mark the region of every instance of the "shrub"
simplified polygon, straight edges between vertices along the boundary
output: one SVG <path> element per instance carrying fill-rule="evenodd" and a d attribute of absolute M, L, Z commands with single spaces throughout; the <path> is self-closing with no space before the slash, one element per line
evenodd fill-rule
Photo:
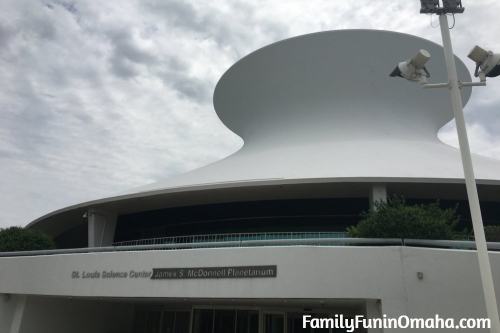
<path fill-rule="evenodd" d="M 455 230 L 460 218 L 457 214 L 457 207 L 443 210 L 439 207 L 439 202 L 423 205 L 407 206 L 404 198 L 393 197 L 395 198 L 388 198 L 388 202 L 375 202 L 376 211 L 362 212 L 362 220 L 355 226 L 347 228 L 347 233 L 349 237 L 356 238 L 401 238 L 424 239 L 437 239 L 442 240 L 466 238 L 467 231 L 458 232 Z"/>
<path fill-rule="evenodd" d="M 485 226 L 484 229 L 486 241 L 491 242 L 500 242 L 500 226 L 495 226 L 489 225 L 491 226 Z"/>
<path fill-rule="evenodd" d="M 0 252 L 23 251 L 40 250 L 55 249 L 55 244 L 51 237 L 44 233 L 38 230 L 27 229 L 20 227 L 14 227 L 0 229 Z"/>

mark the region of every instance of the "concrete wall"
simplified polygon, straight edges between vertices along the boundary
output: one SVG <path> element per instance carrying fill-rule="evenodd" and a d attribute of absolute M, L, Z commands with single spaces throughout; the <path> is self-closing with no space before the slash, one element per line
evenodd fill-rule
<path fill-rule="evenodd" d="M 36 295 L 114 297 L 140 297 L 249 298 L 314 298 L 319 297 L 348 298 L 368 298 L 379 299 L 381 295 L 395 299 L 403 297 L 404 291 L 401 275 L 401 255 L 399 247 L 383 248 L 352 247 L 260 247 L 252 248 L 212 249 L 80 254 L 9 258 L 0 258 L 1 277 L 0 282 L 0 293 L 5 292 Z M 253 265 L 278 265 L 278 278 L 234 279 L 152 280 L 148 278 L 118 278 L 110 279 L 82 278 L 83 274 L 106 271 L 122 272 L 139 271 L 150 271 L 154 268 L 185 267 L 250 266 Z M 72 278 L 73 271 L 78 271 L 81 278 Z"/>
<path fill-rule="evenodd" d="M 63 299 L 57 299 L 44 297 L 28 296 L 22 322 L 19 333 L 90 333 L 131 333 L 132 329 L 134 308 L 132 304 L 122 303 L 110 303 L 95 301 L 87 301 Z"/>
<path fill-rule="evenodd" d="M 437 313 L 442 317 L 486 317 L 476 253 L 472 251 L 431 249 L 400 247 L 290 247 L 213 249 L 82 254 L 13 258 L 0 258 L 0 292 L 40 295 L 96 297 L 147 297 L 156 298 L 171 297 L 194 298 L 273 298 L 366 299 L 381 300 L 382 313 L 390 317 L 405 315 L 416 317 L 434 317 Z M 150 271 L 155 268 L 239 266 L 278 265 L 277 278 L 164 280 L 152 280 L 148 278 L 72 278 L 73 271 L 83 272 L 122 271 Z M 495 283 L 500 284 L 500 253 L 490 253 Z M 33 305 L 30 297 L 27 306 L 28 314 Z M 41 308 L 47 299 L 36 300 Z M 54 307 L 65 308 L 62 304 L 55 302 Z M 423 279 L 418 279 L 417 272 L 423 272 Z"/>
<path fill-rule="evenodd" d="M 487 317 L 476 252 L 468 251 L 456 251 L 432 249 L 408 249 L 402 250 L 403 267 L 403 275 L 408 302 L 406 303 L 408 315 L 412 316 L 433 317 L 438 313 L 442 317 L 466 318 L 473 317 Z M 496 288 L 497 299 L 500 299 L 500 253 L 490 253 L 491 264 Z M 423 272 L 424 276 L 422 280 L 417 279 L 417 271 Z"/>

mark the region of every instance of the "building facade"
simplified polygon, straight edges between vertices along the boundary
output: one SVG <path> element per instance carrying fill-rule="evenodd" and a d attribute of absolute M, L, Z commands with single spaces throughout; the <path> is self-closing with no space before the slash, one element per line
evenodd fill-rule
<path fill-rule="evenodd" d="M 439 199 L 443 207 L 459 205 L 464 227 L 471 227 L 459 150 L 440 142 L 436 132 L 454 118 L 450 98 L 445 91 L 424 91 L 419 87 L 388 76 L 396 63 L 422 48 L 434 55 L 428 67 L 436 81 L 447 80 L 442 47 L 427 40 L 390 31 L 348 30 L 317 33 L 288 39 L 258 50 L 237 62 L 220 78 L 214 93 L 214 107 L 221 121 L 246 142 L 238 152 L 220 161 L 181 175 L 105 198 L 61 209 L 33 221 L 28 227 L 44 231 L 56 239 L 57 252 L 22 254 L 0 254 L 0 332 L 51 332 L 224 333 L 347 332 L 345 328 L 330 329 L 302 328 L 302 317 L 305 313 L 317 318 L 353 318 L 358 315 L 373 318 L 405 316 L 427 318 L 480 318 L 486 316 L 476 252 L 435 243 L 418 244 L 399 240 L 374 240 L 372 244 L 343 241 L 345 228 L 359 222 L 361 212 L 372 209 L 374 202 L 395 194 L 405 196 L 409 203 L 428 203 Z M 500 161 L 480 156 L 473 156 L 484 221 L 488 224 L 500 224 Z M 495 282 L 500 280 L 500 254 L 490 252 Z M 472 80 L 464 63 L 456 58 L 460 80 Z M 355 332 L 397 332 L 403 329 L 366 328 Z M 462 88 L 464 106 L 471 96 L 471 88 Z"/>

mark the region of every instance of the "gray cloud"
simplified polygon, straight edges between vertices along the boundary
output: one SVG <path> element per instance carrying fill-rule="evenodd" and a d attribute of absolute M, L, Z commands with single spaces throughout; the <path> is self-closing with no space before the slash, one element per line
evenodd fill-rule
<path fill-rule="evenodd" d="M 215 0 L 208 3 L 193 0 L 145 1 L 134 0 L 97 2 L 87 1 L 53 1 L 3 0 L 0 15 L 0 171 L 0 226 L 23 225 L 44 214 L 71 204 L 93 199 L 172 176 L 217 160 L 237 150 L 242 144 L 241 140 L 224 127 L 214 112 L 211 102 L 212 92 L 219 77 L 238 59 L 259 48 L 282 39 L 323 30 L 363 28 L 392 30 L 414 34 L 440 43 L 439 29 L 432 29 L 428 18 L 418 14 L 418 1 L 397 0 L 361 1 L 246 1 Z M 476 152 L 500 158 L 499 110 L 500 100 L 497 93 L 500 83 L 492 80 L 488 87 L 476 89 L 466 110 L 472 147 Z M 500 50 L 500 42 L 482 31 L 499 31 L 500 24 L 495 15 L 500 9 L 500 3 L 495 0 L 465 1 L 466 14 L 459 16 L 452 34 L 456 53 L 463 59 L 475 42 L 493 50 Z M 443 140 L 456 145 L 451 122 L 439 133 Z"/>

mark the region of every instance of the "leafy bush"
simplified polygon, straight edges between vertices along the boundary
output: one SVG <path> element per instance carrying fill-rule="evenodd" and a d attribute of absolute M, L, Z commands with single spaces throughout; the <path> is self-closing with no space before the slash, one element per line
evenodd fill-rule
<path fill-rule="evenodd" d="M 455 230 L 460 218 L 457 214 L 457 207 L 444 210 L 440 208 L 439 201 L 431 204 L 408 206 L 404 198 L 393 197 L 395 198 L 388 198 L 388 202 L 375 202 L 376 211 L 362 212 L 362 220 L 355 226 L 347 228 L 347 233 L 349 237 L 356 238 L 401 238 L 424 239 L 434 239 L 441 240 L 458 239 L 466 237 L 467 231 L 458 232 Z"/>
<path fill-rule="evenodd" d="M 489 225 L 491 226 L 485 226 L 484 229 L 486 241 L 491 242 L 500 242 L 500 226 L 495 226 Z"/>
<path fill-rule="evenodd" d="M 26 229 L 19 227 L 8 227 L 10 228 L 0 229 L 0 252 L 23 251 L 40 250 L 55 249 L 55 244 L 51 237 L 44 233 L 38 230 Z"/>

